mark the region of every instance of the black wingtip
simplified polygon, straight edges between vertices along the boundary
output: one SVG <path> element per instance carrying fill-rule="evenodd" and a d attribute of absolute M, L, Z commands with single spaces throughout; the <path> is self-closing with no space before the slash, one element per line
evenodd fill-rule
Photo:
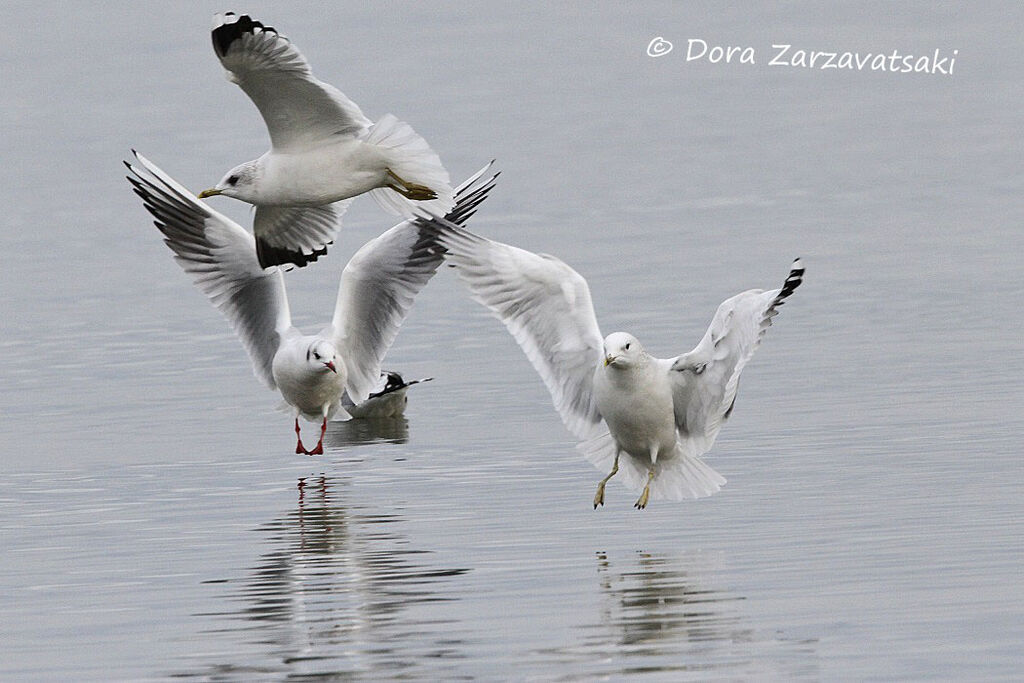
<path fill-rule="evenodd" d="M 801 258 L 796 258 L 793 263 L 790 271 L 783 285 L 775 299 L 772 306 L 773 309 L 783 303 L 801 284 L 805 270 L 802 263 Z"/>
<path fill-rule="evenodd" d="M 372 393 L 368 396 L 368 400 L 401 390 L 418 383 L 432 381 L 434 377 L 430 377 L 407 381 L 396 371 L 385 370 L 381 372 L 381 376 L 386 378 L 385 386 L 378 392 Z"/>
<path fill-rule="evenodd" d="M 299 250 L 294 250 L 276 246 L 269 244 L 258 236 L 255 238 L 257 255 L 259 263 L 262 268 L 267 268 L 275 266 L 301 268 L 313 262 L 317 261 L 320 256 L 327 255 L 327 246 L 316 249 L 308 255 Z"/>
<path fill-rule="evenodd" d="M 402 377 L 398 372 L 392 371 L 383 371 L 387 378 L 386 384 L 382 390 L 374 396 L 379 396 L 399 390 L 407 386 Z"/>
<path fill-rule="evenodd" d="M 261 22 L 253 20 L 248 14 L 239 15 L 236 21 L 223 23 L 212 30 L 211 37 L 216 54 L 222 58 L 226 55 L 231 45 L 245 34 L 253 34 L 258 30 L 269 30 Z M 232 12 L 228 12 L 223 16 L 228 17 L 237 16 Z"/>
<path fill-rule="evenodd" d="M 404 382 L 402 377 L 398 372 L 392 371 L 382 371 L 381 377 L 386 377 L 385 385 L 379 392 L 373 392 L 368 395 L 367 400 L 377 398 L 404 388 L 409 385 Z"/>

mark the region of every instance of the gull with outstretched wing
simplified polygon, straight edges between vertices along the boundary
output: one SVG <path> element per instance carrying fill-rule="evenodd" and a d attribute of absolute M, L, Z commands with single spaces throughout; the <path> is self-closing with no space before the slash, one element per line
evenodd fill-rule
<path fill-rule="evenodd" d="M 409 125 L 388 114 L 375 123 L 368 119 L 358 106 L 336 88 L 315 78 L 303 54 L 285 37 L 250 16 L 230 13 L 215 16 L 212 32 L 213 47 L 230 80 L 240 86 L 260 111 L 269 132 L 272 147 L 263 156 L 230 169 L 216 186 L 198 194 L 200 199 L 221 194 L 256 205 L 253 230 L 259 266 L 290 265 L 301 267 L 323 255 L 338 233 L 341 217 L 351 199 L 368 191 L 387 212 L 409 218 L 426 213 L 441 216 L 455 205 L 448 174 L 434 150 Z"/>
<path fill-rule="evenodd" d="M 427 229 L 429 219 L 416 218 L 400 223 L 360 248 L 343 270 L 332 322 L 316 335 L 305 335 L 293 326 L 281 268 L 264 269 L 259 263 L 254 237 L 235 222 L 210 208 L 142 155 L 135 153 L 137 163 L 125 162 L 132 174 L 127 177 L 149 211 L 180 266 L 232 325 L 250 357 L 256 376 L 269 388 L 278 390 L 295 416 L 296 453 L 320 454 L 328 420 L 335 416 L 350 417 L 341 400 L 344 393 L 357 405 L 375 391 L 381 375 L 381 364 L 416 296 L 443 261 L 444 248 L 437 243 L 435 233 Z M 483 180 L 490 164 L 458 188 L 456 205 L 444 218 L 456 225 L 466 222 L 493 187 L 495 175 Z M 311 452 L 301 444 L 299 417 L 321 424 L 320 441 Z"/>
<path fill-rule="evenodd" d="M 710 449 L 725 419 L 731 414 L 741 371 L 756 350 L 779 307 L 802 282 L 804 268 L 797 258 L 781 288 L 766 291 L 755 288 L 727 299 L 719 307 L 707 332 L 693 351 L 665 360 L 649 355 L 633 335 L 618 331 L 602 338 L 587 283 L 581 275 L 559 259 L 487 239 L 457 226 L 436 224 L 430 226 L 474 298 L 490 310 L 506 326 L 542 378 L 565 425 L 580 441 L 578 448 L 595 466 L 610 473 L 598 484 L 593 507 L 604 504 L 605 484 L 620 470 L 627 486 L 642 493 L 634 506 L 643 509 L 651 499 L 707 496 L 717 492 L 726 481 L 700 457 Z"/>

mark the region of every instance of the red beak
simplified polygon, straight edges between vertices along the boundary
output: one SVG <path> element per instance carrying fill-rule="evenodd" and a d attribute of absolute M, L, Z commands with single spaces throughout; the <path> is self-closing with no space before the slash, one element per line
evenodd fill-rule
<path fill-rule="evenodd" d="M 324 365 L 332 371 L 336 373 L 337 373 L 336 367 L 335 366 L 333 362 L 328 362 Z"/>

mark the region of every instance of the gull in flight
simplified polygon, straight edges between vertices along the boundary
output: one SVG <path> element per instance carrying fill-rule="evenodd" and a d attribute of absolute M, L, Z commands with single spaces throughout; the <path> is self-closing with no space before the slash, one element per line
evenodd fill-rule
<path fill-rule="evenodd" d="M 350 199 L 368 191 L 387 212 L 409 218 L 422 214 L 442 215 L 455 205 L 448 174 L 434 150 L 407 124 L 388 114 L 373 124 L 358 106 L 336 88 L 315 78 L 306 59 L 288 39 L 247 15 L 226 14 L 214 16 L 212 39 L 214 49 L 230 80 L 240 86 L 260 111 L 269 132 L 272 147 L 263 156 L 232 168 L 216 186 L 198 194 L 200 199 L 222 194 L 256 205 L 253 230 L 257 257 L 261 267 L 290 264 L 299 268 L 320 257 L 334 240 Z"/>
<path fill-rule="evenodd" d="M 443 260 L 443 251 L 422 217 L 404 221 L 364 245 L 347 264 L 342 273 L 332 322 L 316 335 L 305 335 L 293 326 L 281 268 L 264 269 L 258 262 L 254 237 L 235 222 L 210 208 L 142 155 L 134 152 L 138 164 L 125 162 L 132 175 L 126 176 L 154 219 L 176 261 L 232 325 L 250 357 L 256 376 L 271 389 L 277 389 L 295 416 L 296 453 L 321 455 L 328 419 L 351 416 L 342 404 L 343 392 L 357 405 L 375 391 L 381 375 L 381 364 L 417 294 L 433 275 Z M 480 183 L 490 164 L 458 188 L 458 201 L 445 218 L 457 225 L 466 221 L 491 190 L 496 175 Z M 299 418 L 320 423 L 320 440 L 312 451 L 302 445 Z"/>
<path fill-rule="evenodd" d="M 598 485 L 593 507 L 604 504 L 605 484 L 621 470 L 628 488 L 642 492 L 634 507 L 644 509 L 650 500 L 708 496 L 718 491 L 726 480 L 702 460 L 734 406 L 740 373 L 755 351 L 780 306 L 801 283 L 804 270 L 800 260 L 795 260 L 782 288 L 770 290 L 751 289 L 727 299 L 718 308 L 706 333 L 692 351 L 665 360 L 649 355 L 633 335 L 619 331 L 603 337 L 599 329 L 587 283 L 575 270 L 553 256 L 534 253 L 487 239 L 454 225 L 431 225 L 473 297 L 504 323 L 542 378 L 565 425 L 580 441 L 578 448 L 597 468 L 610 472 Z"/>

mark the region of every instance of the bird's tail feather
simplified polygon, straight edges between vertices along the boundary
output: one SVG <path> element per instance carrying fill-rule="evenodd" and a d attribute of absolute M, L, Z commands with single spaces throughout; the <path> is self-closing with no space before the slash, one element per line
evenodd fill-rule
<path fill-rule="evenodd" d="M 682 445 L 678 443 L 672 457 L 659 459 L 655 467 L 656 474 L 650 485 L 650 496 L 652 500 L 666 499 L 679 501 L 688 498 L 698 498 L 713 495 L 726 483 L 726 479 L 705 463 L 700 457 L 686 453 Z M 614 441 L 608 432 L 600 436 L 578 444 L 577 448 L 589 462 L 606 474 L 612 470 L 616 449 Z M 620 479 L 627 489 L 640 492 L 648 482 L 648 470 L 647 465 L 623 452 L 619 460 L 619 471 L 612 480 Z"/>
<path fill-rule="evenodd" d="M 389 114 L 384 116 L 367 131 L 366 142 L 384 149 L 391 171 L 404 181 L 426 187 L 437 195 L 436 199 L 418 201 L 410 199 L 387 187 L 373 189 L 369 193 L 385 211 L 408 218 L 425 211 L 438 216 L 443 216 L 454 207 L 454 194 L 448 174 L 438 156 L 430 147 L 427 142 L 406 123 Z"/>
<path fill-rule="evenodd" d="M 725 478 L 705 463 L 701 457 L 686 452 L 681 444 L 677 444 L 673 457 L 666 459 L 659 459 L 657 473 L 651 484 L 651 498 L 656 499 L 682 500 L 686 498 L 698 498 L 710 496 L 719 491 L 726 482 Z"/>

